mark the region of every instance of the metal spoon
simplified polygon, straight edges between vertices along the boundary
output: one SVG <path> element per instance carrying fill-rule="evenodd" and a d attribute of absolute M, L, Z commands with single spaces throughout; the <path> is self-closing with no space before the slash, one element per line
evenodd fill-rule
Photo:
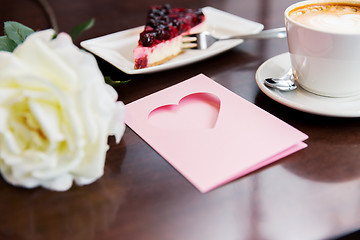
<path fill-rule="evenodd" d="M 277 89 L 283 91 L 291 91 L 296 89 L 297 87 L 294 82 L 293 80 L 294 78 L 293 73 L 291 68 L 284 76 L 277 78 L 267 78 L 264 80 L 264 84 L 268 87 Z"/>

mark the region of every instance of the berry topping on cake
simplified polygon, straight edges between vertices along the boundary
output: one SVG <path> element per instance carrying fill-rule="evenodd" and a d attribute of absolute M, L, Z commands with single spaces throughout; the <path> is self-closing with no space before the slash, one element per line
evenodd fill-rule
<path fill-rule="evenodd" d="M 137 69 L 157 65 L 177 55 L 181 52 L 181 39 L 176 39 L 183 34 L 190 33 L 193 28 L 202 24 L 206 18 L 200 9 L 176 8 L 172 8 L 168 3 L 162 6 L 155 6 L 151 7 L 148 13 L 144 30 L 140 34 L 138 46 L 134 51 L 135 59 L 135 69 Z M 161 49 L 161 53 L 162 57 L 157 56 L 155 59 L 156 62 L 149 62 L 149 54 L 158 54 L 155 52 L 158 48 L 162 48 L 171 43 L 173 39 L 176 46 L 175 50 L 174 45 L 170 47 L 168 52 L 163 49 Z"/>

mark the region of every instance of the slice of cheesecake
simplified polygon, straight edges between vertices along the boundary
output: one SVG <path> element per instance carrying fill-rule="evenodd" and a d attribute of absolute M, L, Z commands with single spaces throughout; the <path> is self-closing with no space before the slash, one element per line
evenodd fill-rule
<path fill-rule="evenodd" d="M 153 6 L 149 11 L 147 17 L 147 22 L 144 28 L 144 31 L 140 33 L 138 45 L 134 50 L 135 69 L 139 69 L 162 64 L 180 54 L 182 51 L 181 47 L 182 43 L 182 35 L 199 32 L 204 28 L 205 16 L 200 9 L 172 8 L 167 4 L 163 6 Z"/>

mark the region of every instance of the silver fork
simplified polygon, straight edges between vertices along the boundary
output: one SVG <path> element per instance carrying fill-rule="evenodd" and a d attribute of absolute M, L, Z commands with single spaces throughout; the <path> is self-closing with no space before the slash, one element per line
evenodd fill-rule
<path fill-rule="evenodd" d="M 251 34 L 234 36 L 229 36 L 215 37 L 208 32 L 203 32 L 195 34 L 185 35 L 183 36 L 182 41 L 182 48 L 185 49 L 198 49 L 203 50 L 208 48 L 213 44 L 218 41 L 222 40 L 237 39 L 241 39 L 245 40 L 250 39 L 257 39 L 280 38 L 285 38 L 286 36 L 286 31 L 284 27 L 280 28 L 265 30 L 255 34 Z"/>

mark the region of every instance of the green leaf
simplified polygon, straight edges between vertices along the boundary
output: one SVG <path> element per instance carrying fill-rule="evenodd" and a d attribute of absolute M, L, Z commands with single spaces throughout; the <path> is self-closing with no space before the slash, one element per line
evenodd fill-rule
<path fill-rule="evenodd" d="M 130 80 L 123 80 L 115 81 L 110 78 L 112 77 L 106 76 L 104 78 L 106 83 L 114 87 L 115 87 L 127 84 L 128 83 L 132 80 L 128 79 Z"/>
<path fill-rule="evenodd" d="M 12 40 L 17 44 L 21 44 L 26 38 L 27 37 L 35 31 L 32 29 L 20 23 L 12 21 L 8 21 L 4 23 L 4 30 L 5 34 L 8 38 Z"/>
<path fill-rule="evenodd" d="M 0 39 L 0 51 L 5 51 L 12 52 L 17 46 L 17 45 L 14 41 L 10 39 L 6 36 L 1 36 Z"/>
<path fill-rule="evenodd" d="M 89 29 L 92 28 L 95 22 L 95 19 L 93 18 L 80 24 L 75 26 L 69 33 L 73 40 L 74 41 L 80 34 Z"/>

